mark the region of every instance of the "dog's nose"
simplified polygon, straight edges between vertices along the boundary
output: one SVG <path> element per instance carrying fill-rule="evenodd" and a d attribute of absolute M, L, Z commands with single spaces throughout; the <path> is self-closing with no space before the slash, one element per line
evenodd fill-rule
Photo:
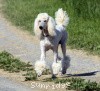
<path fill-rule="evenodd" d="M 44 28 L 41 26 L 38 27 L 42 30 Z"/>

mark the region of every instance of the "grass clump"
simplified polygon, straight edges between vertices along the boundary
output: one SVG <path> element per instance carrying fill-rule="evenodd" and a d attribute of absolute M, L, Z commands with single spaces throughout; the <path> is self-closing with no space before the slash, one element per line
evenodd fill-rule
<path fill-rule="evenodd" d="M 27 73 L 22 76 L 25 76 L 25 81 L 32 81 L 37 79 L 37 73 L 36 75 L 35 71 L 27 71 Z"/>
<path fill-rule="evenodd" d="M 4 71 L 14 72 L 18 72 L 23 71 L 27 73 L 23 74 L 24 77 L 25 75 L 25 81 L 32 80 L 38 79 L 37 78 L 36 74 L 32 66 L 29 62 L 27 63 L 20 61 L 21 60 L 17 58 L 13 58 L 15 57 L 11 54 L 5 51 L 4 51 L 0 53 L 0 69 L 4 69 Z"/>
<path fill-rule="evenodd" d="M 29 70 L 25 73 L 27 74 L 22 75 L 25 76 L 25 81 L 30 81 L 37 80 L 37 75 L 34 69 L 31 71 Z M 46 75 L 51 74 L 50 70 L 48 69 L 47 69 L 43 71 L 42 75 Z"/>
<path fill-rule="evenodd" d="M 32 65 L 29 64 L 31 63 L 27 63 L 20 61 L 21 60 L 17 58 L 13 58 L 15 57 L 9 53 L 5 51 L 4 51 L 0 53 L 0 69 L 4 69 L 5 71 L 14 72 L 18 72 L 23 71 L 32 70 Z"/>
<path fill-rule="evenodd" d="M 45 81 L 43 82 L 54 82 L 56 84 L 60 84 L 58 83 L 62 84 L 66 84 L 66 90 L 70 90 L 81 91 L 100 91 L 100 83 L 92 82 L 88 80 L 87 82 L 85 79 L 79 78 L 59 78 L 61 79 L 58 78 L 54 80 L 51 78 L 47 78 L 43 80 Z"/>
<path fill-rule="evenodd" d="M 4 71 L 14 72 L 18 72 L 23 71 L 26 73 L 22 75 L 25 76 L 25 81 L 33 80 L 37 79 L 37 76 L 35 72 L 33 67 L 32 66 L 29 62 L 27 63 L 20 61 L 21 60 L 17 58 L 13 58 L 15 57 L 11 54 L 5 51 L 4 51 L 0 53 L 0 69 L 4 69 Z"/>
<path fill-rule="evenodd" d="M 87 81 L 84 80 L 86 79 L 76 78 L 71 78 L 67 79 L 58 79 L 54 82 L 57 83 L 65 83 L 69 82 L 70 84 L 71 85 L 67 85 L 69 86 L 65 88 L 69 90 L 84 91 L 100 91 L 100 83 L 93 82 Z"/>
<path fill-rule="evenodd" d="M 42 74 L 42 75 L 46 75 L 51 74 L 51 73 L 50 69 L 45 69 Z"/>

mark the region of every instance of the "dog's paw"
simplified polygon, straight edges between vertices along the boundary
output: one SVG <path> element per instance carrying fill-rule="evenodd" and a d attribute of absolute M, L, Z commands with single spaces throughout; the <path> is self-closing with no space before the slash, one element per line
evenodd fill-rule
<path fill-rule="evenodd" d="M 61 70 L 61 61 L 57 62 L 58 63 L 54 62 L 52 65 L 52 70 L 54 75 L 57 75 Z"/>
<path fill-rule="evenodd" d="M 37 76 L 41 76 L 43 71 L 45 70 L 46 66 L 46 65 L 45 61 L 36 61 L 35 66 L 35 70 L 37 74 Z"/>
<path fill-rule="evenodd" d="M 54 80 L 57 78 L 56 75 L 53 74 L 52 77 L 53 81 Z"/>
<path fill-rule="evenodd" d="M 66 74 L 66 72 L 70 65 L 70 59 L 67 55 L 62 61 L 62 74 Z"/>

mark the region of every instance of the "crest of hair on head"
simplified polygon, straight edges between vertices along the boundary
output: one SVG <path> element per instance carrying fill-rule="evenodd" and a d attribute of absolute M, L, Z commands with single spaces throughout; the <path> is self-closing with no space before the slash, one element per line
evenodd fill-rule
<path fill-rule="evenodd" d="M 58 9 L 58 10 L 55 14 L 55 18 L 57 26 L 58 25 L 63 25 L 65 28 L 67 26 L 69 22 L 69 18 L 67 13 L 66 12 L 65 10 L 64 12 L 62 8 Z"/>

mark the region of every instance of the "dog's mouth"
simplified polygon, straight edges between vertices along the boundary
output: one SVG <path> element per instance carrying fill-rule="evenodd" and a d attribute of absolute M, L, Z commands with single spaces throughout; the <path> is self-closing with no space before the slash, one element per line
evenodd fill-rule
<path fill-rule="evenodd" d="M 39 26 L 40 31 L 41 29 L 42 34 L 44 37 L 48 37 L 49 35 L 48 30 L 43 28 L 42 26 Z"/>
<path fill-rule="evenodd" d="M 42 32 L 42 33 L 44 37 L 48 37 L 49 35 L 48 30 L 44 29 Z"/>

